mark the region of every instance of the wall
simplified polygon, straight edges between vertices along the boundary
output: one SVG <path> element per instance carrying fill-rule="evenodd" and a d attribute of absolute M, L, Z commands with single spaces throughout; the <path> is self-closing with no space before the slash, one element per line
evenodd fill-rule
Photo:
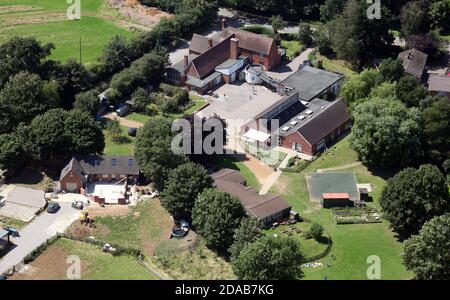
<path fill-rule="evenodd" d="M 77 188 L 76 192 L 80 192 L 80 189 L 83 187 L 82 178 L 80 178 L 78 174 L 77 174 L 71 170 L 71 171 L 68 172 L 65 177 L 60 180 L 61 189 L 65 191 L 66 191 L 66 184 L 69 183 L 76 183 L 77 187 Z"/>

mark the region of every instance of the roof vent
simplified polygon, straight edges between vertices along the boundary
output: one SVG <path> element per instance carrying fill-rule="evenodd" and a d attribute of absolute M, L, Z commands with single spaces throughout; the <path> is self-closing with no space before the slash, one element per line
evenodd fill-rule
<path fill-rule="evenodd" d="M 285 132 L 289 130 L 291 128 L 288 126 L 286 126 L 282 128 L 282 131 L 286 131 Z"/>
<path fill-rule="evenodd" d="M 326 108 L 326 106 L 322 106 L 321 108 L 322 110 Z"/>
<path fill-rule="evenodd" d="M 299 123 L 298 122 L 298 121 L 294 120 L 290 122 L 290 125 L 294 126 Z"/>
<path fill-rule="evenodd" d="M 301 115 L 297 117 L 299 120 L 304 120 L 306 117 L 303 115 Z"/>
<path fill-rule="evenodd" d="M 304 112 L 308 115 L 310 115 L 314 112 L 311 110 L 307 110 Z"/>

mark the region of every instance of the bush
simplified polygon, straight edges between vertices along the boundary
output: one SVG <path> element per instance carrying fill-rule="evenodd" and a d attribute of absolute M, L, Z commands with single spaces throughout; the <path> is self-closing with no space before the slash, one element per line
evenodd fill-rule
<path fill-rule="evenodd" d="M 309 231 L 312 237 L 316 240 L 318 240 L 322 235 L 324 230 L 323 226 L 317 223 L 313 223 L 312 225 L 311 223 L 310 229 Z"/>

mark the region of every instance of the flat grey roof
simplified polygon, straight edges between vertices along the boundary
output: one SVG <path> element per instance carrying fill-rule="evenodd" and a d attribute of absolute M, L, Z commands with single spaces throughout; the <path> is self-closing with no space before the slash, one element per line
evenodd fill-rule
<path fill-rule="evenodd" d="M 242 59 L 229 59 L 227 60 L 221 64 L 216 67 L 216 69 L 227 69 L 231 67 L 235 64 L 239 62 Z"/>
<path fill-rule="evenodd" d="M 201 88 L 217 78 L 219 76 L 221 76 L 221 73 L 217 72 L 215 72 L 203 79 L 199 79 L 194 77 L 190 77 L 186 82 L 186 84 L 191 85 L 196 87 Z"/>
<path fill-rule="evenodd" d="M 291 75 L 283 81 L 281 83 L 286 86 L 293 88 L 299 92 L 299 98 L 305 101 L 309 101 L 313 99 L 319 95 L 325 90 L 343 78 L 344 76 L 341 74 L 334 73 L 323 70 L 308 66 L 306 66 Z"/>

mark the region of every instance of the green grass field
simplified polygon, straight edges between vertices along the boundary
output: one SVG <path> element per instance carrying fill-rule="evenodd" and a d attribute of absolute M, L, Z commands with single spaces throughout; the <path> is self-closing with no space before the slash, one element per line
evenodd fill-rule
<path fill-rule="evenodd" d="M 81 0 L 81 20 L 69 20 L 66 15 L 66 11 L 69 6 L 64 0 L 3 0 L 0 4 L 0 44 L 13 36 L 34 36 L 43 43 L 54 43 L 56 48 L 52 53 L 50 59 L 65 61 L 70 58 L 80 59 L 80 38 L 81 40 L 81 58 L 83 63 L 95 63 L 101 55 L 103 47 L 112 36 L 117 35 L 132 37 L 134 33 L 118 25 L 120 17 L 116 16 L 110 12 L 112 8 L 107 7 L 104 0 Z"/>
<path fill-rule="evenodd" d="M 132 137 L 128 135 L 128 128 L 124 126 L 121 126 L 124 138 L 123 142 L 119 143 L 112 140 L 112 139 L 106 131 L 104 131 L 105 139 L 105 143 L 104 154 L 107 155 L 134 155 L 134 148 L 136 137 Z"/>
<path fill-rule="evenodd" d="M 239 170 L 240 174 L 246 179 L 246 184 L 259 190 L 261 188 L 261 184 L 251 170 L 241 161 L 237 160 L 234 156 L 230 155 L 217 155 L 212 163 L 219 168 L 228 168 L 236 170 Z"/>
<path fill-rule="evenodd" d="M 330 255 L 318 261 L 324 263 L 324 267 L 304 269 L 305 279 L 323 279 L 326 275 L 327 279 L 367 279 L 366 273 L 369 266 L 366 259 L 371 255 L 378 255 L 381 260 L 381 279 L 410 279 L 413 275 L 406 270 L 401 261 L 402 245 L 396 238 L 386 222 L 375 224 L 347 225 L 337 225 L 333 219 L 331 210 L 321 208 L 319 204 L 310 202 L 307 188 L 305 174 L 309 172 L 314 172 L 318 169 L 335 167 L 351 163 L 356 161 L 356 153 L 349 148 L 348 138 L 345 138 L 330 151 L 319 158 L 300 173 L 284 173 L 271 191 L 282 194 L 284 198 L 292 204 L 292 208 L 297 211 L 303 216 L 323 225 L 332 237 L 333 245 Z M 386 183 L 384 179 L 372 173 L 364 166 L 360 165 L 344 170 L 355 173 L 358 183 L 370 183 L 374 186 L 372 195 L 374 199 L 373 205 L 379 208 L 379 200 L 382 189 Z M 336 261 L 331 259 L 332 253 L 336 257 Z M 332 267 L 326 267 L 329 262 Z"/>

